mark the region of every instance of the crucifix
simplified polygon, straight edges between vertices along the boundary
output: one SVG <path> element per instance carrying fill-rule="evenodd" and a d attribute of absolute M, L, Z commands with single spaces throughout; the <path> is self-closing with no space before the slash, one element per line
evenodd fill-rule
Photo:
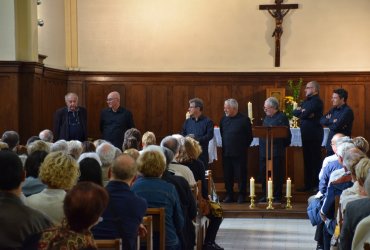
<path fill-rule="evenodd" d="M 282 4 L 283 0 L 275 0 L 275 6 L 274 4 L 270 5 L 259 5 L 259 9 L 262 10 L 268 10 L 269 14 L 275 19 L 276 26 L 274 31 L 271 37 L 275 37 L 275 67 L 280 67 L 280 39 L 282 35 L 283 31 L 282 25 L 284 16 L 292 9 L 296 9 L 298 8 L 298 4 Z"/>

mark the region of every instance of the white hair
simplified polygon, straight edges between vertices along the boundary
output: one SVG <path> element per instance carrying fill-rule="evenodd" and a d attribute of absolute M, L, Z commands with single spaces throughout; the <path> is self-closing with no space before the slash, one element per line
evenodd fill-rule
<path fill-rule="evenodd" d="M 116 148 L 111 144 L 107 142 L 104 142 L 97 147 L 96 152 L 98 155 L 101 161 L 103 166 L 108 166 L 112 164 L 115 158 L 116 152 Z"/>
<path fill-rule="evenodd" d="M 67 141 L 62 139 L 63 140 L 58 140 L 58 141 L 52 144 L 51 148 L 51 152 L 61 151 L 66 152 L 68 151 L 68 146 Z"/>
<path fill-rule="evenodd" d="M 82 152 L 83 150 L 82 143 L 80 141 L 76 140 L 72 140 L 67 142 L 68 148 L 68 154 L 69 154 L 77 160 Z"/>
<path fill-rule="evenodd" d="M 165 162 L 166 162 L 166 158 L 162 147 L 157 145 L 151 145 L 147 146 L 145 149 L 141 150 L 144 152 L 142 153 L 150 151 L 151 152 L 156 151 L 154 152 L 159 152 L 164 161 Z"/>
<path fill-rule="evenodd" d="M 337 146 L 337 151 L 336 153 L 338 156 L 343 158 L 344 154 L 344 152 L 345 152 L 352 148 L 355 148 L 355 145 L 353 143 L 349 142 L 345 142 L 340 144 Z"/>
<path fill-rule="evenodd" d="M 85 152 L 87 153 L 82 153 L 78 159 L 78 163 L 80 163 L 83 159 L 87 158 L 91 158 L 96 160 L 99 164 L 101 167 L 102 165 L 102 163 L 99 156 L 96 152 Z"/>

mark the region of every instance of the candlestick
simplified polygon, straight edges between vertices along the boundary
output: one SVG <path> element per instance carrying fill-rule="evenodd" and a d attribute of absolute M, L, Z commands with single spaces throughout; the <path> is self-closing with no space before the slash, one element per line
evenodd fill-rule
<path fill-rule="evenodd" d="M 248 102 L 248 117 L 252 120 L 253 119 L 253 115 L 252 104 L 251 102 Z"/>
<path fill-rule="evenodd" d="M 291 197 L 292 196 L 286 196 L 287 200 L 286 207 L 284 208 L 288 209 L 292 209 L 291 200 L 290 201 Z"/>
<path fill-rule="evenodd" d="M 293 110 L 297 109 L 297 102 L 293 101 Z"/>
<path fill-rule="evenodd" d="M 272 182 L 271 178 L 269 178 L 268 183 L 268 194 L 267 198 L 272 198 L 273 196 L 273 189 Z"/>
<path fill-rule="evenodd" d="M 250 208 L 252 209 L 255 208 L 255 198 L 254 200 L 255 196 L 256 195 L 250 195 L 251 201 L 251 203 L 249 207 Z"/>
<path fill-rule="evenodd" d="M 268 199 L 268 206 L 265 208 L 269 210 L 270 209 L 274 209 L 274 207 L 272 205 L 273 201 L 272 203 L 273 200 L 273 197 L 269 198 Z"/>
<path fill-rule="evenodd" d="M 291 181 L 289 177 L 288 178 L 286 181 L 286 196 L 289 197 L 291 196 Z"/>
<path fill-rule="evenodd" d="M 251 177 L 250 180 L 250 196 L 255 196 L 255 181 L 253 177 Z"/>

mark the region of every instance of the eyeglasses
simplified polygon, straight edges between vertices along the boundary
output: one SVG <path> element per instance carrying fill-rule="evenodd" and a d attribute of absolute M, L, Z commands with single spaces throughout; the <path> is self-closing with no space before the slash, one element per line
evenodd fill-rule
<path fill-rule="evenodd" d="M 313 87 L 308 86 L 306 87 L 304 88 L 306 89 L 312 89 Z"/>
<path fill-rule="evenodd" d="M 196 108 L 196 106 L 189 106 L 189 109 Z"/>
<path fill-rule="evenodd" d="M 110 102 L 114 100 L 118 98 L 109 98 L 105 101 Z"/>

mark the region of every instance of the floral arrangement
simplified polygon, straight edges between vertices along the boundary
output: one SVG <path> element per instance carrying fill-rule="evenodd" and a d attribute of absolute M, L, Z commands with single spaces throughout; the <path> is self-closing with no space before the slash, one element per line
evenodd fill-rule
<path fill-rule="evenodd" d="M 292 119 L 293 117 L 293 111 L 295 107 L 293 107 L 299 103 L 300 103 L 300 93 L 303 82 L 302 78 L 301 78 L 296 82 L 295 82 L 292 80 L 288 80 L 288 92 L 292 94 L 284 97 L 285 108 L 284 113 L 287 115 L 288 119 Z"/>

